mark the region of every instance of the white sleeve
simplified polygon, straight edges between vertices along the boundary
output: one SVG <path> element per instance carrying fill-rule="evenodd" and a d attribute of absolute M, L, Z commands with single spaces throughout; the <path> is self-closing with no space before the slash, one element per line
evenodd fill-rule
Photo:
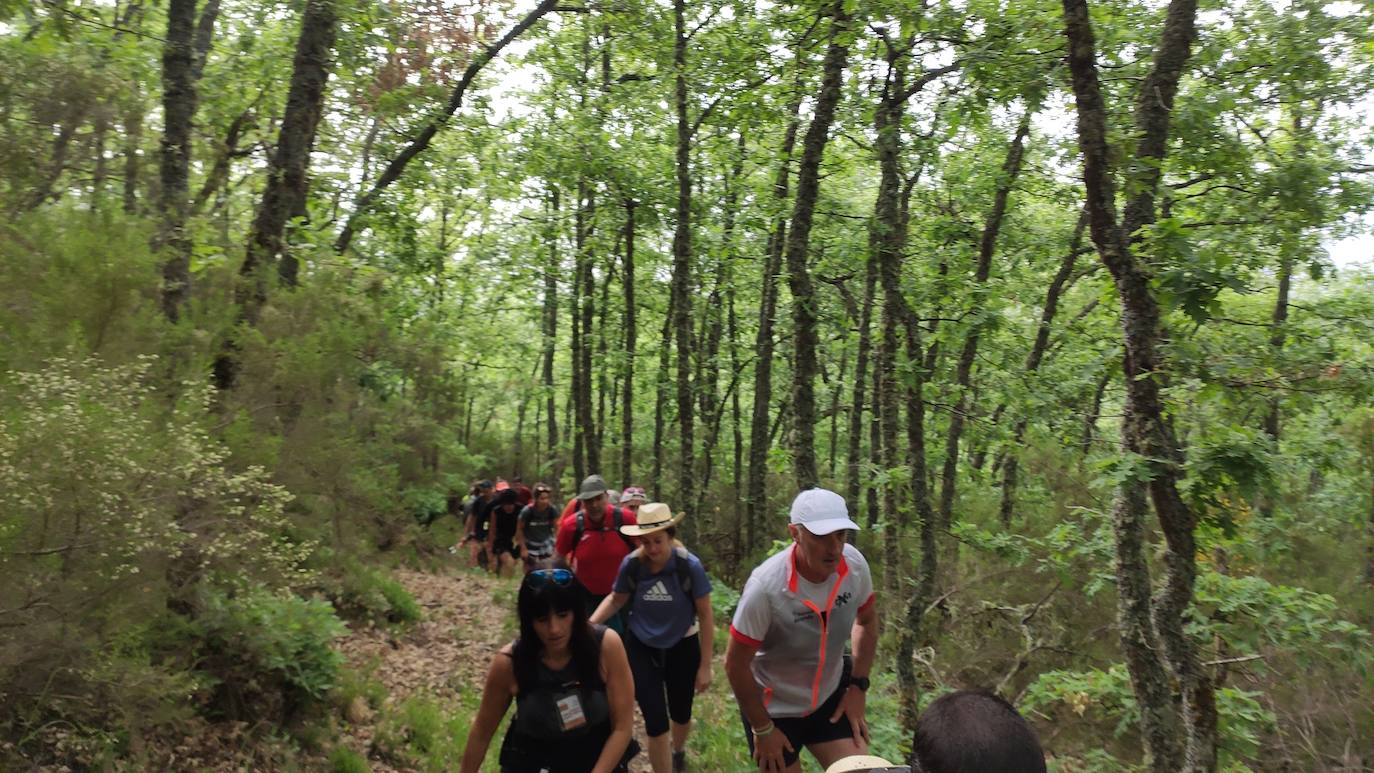
<path fill-rule="evenodd" d="M 731 635 L 746 644 L 756 647 L 761 645 L 771 626 L 772 613 L 770 600 L 755 577 L 751 576 L 743 590 L 732 621 Z"/>

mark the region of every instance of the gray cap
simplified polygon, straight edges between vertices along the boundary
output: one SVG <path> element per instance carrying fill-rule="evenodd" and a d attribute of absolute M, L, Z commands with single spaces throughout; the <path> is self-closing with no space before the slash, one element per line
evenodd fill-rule
<path fill-rule="evenodd" d="M 582 500 L 589 500 L 608 492 L 608 487 L 602 476 L 593 473 L 583 480 L 581 484 L 577 499 Z"/>

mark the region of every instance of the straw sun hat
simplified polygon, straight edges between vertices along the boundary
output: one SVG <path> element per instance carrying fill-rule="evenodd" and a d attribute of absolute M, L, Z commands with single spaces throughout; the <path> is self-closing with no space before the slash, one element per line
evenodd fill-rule
<path fill-rule="evenodd" d="M 636 517 L 637 525 L 625 525 L 620 527 L 621 533 L 633 537 L 643 536 L 655 532 L 663 530 L 676 525 L 685 518 L 685 513 L 680 513 L 674 516 L 666 503 L 655 502 L 642 505 L 639 509 Z"/>

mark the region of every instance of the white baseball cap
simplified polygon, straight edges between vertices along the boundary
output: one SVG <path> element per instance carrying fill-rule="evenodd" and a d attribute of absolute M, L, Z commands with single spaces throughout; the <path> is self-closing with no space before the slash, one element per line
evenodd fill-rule
<path fill-rule="evenodd" d="M 827 768 L 826 773 L 865 773 L 869 771 L 911 771 L 907 766 L 897 766 L 883 758 L 867 755 L 853 755 L 837 761 Z"/>
<path fill-rule="evenodd" d="M 818 488 L 803 490 L 794 500 L 790 509 L 790 523 L 801 525 L 814 535 L 821 536 L 845 529 L 857 530 L 861 527 L 849 518 L 845 500 L 835 492 Z"/>

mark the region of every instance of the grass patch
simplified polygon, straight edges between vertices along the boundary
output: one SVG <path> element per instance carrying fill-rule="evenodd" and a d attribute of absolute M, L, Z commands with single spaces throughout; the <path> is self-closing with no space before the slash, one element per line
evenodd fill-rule
<path fill-rule="evenodd" d="M 469 728 L 480 701 L 480 688 L 461 690 L 455 706 L 452 701 L 441 700 L 431 695 L 416 695 L 388 710 L 379 723 L 375 743 L 379 751 L 397 766 L 429 773 L 456 770 L 460 766 Z M 499 773 L 498 752 L 507 722 L 504 718 L 494 735 L 481 769 L 482 773 Z"/>
<path fill-rule="evenodd" d="M 331 753 L 329 759 L 330 770 L 334 773 L 370 773 L 370 765 L 364 757 L 356 752 L 346 747 L 338 746 Z"/>

